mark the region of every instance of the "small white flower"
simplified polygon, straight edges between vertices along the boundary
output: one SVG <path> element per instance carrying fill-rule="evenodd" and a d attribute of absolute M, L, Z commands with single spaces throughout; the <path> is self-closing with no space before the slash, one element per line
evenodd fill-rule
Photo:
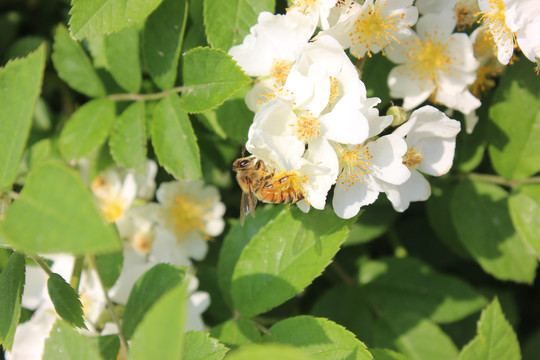
<path fill-rule="evenodd" d="M 416 7 L 412 6 L 413 0 L 392 1 L 386 0 L 366 0 L 363 5 L 353 4 L 347 12 L 347 15 L 343 17 L 333 26 L 329 29 L 323 32 L 336 38 L 345 49 L 350 48 L 351 53 L 357 57 L 364 57 L 366 53 L 370 56 L 388 47 L 399 41 L 402 36 L 407 34 L 412 30 L 408 29 L 415 24 L 418 18 L 418 11 Z"/>
<path fill-rule="evenodd" d="M 508 27 L 506 19 L 506 8 L 505 1 L 501 0 L 478 0 L 479 7 L 482 13 L 482 20 L 483 24 L 491 33 L 498 50 L 498 60 L 504 65 L 508 64 L 513 54 L 515 43 L 515 36 L 512 30 Z"/>
<path fill-rule="evenodd" d="M 429 182 L 424 178 L 420 172 L 435 176 L 445 175 L 450 169 L 453 162 L 456 138 L 460 128 L 460 122 L 450 119 L 442 112 L 432 106 L 425 106 L 413 112 L 409 120 L 394 131 L 393 135 L 406 138 L 407 150 L 401 162 L 411 171 L 411 176 L 404 184 L 390 184 L 386 182 L 380 183 L 396 211 L 404 212 L 409 206 L 410 202 L 427 200 L 431 194 Z"/>
<path fill-rule="evenodd" d="M 516 34 L 516 39 L 519 46 L 524 55 L 530 60 L 538 63 L 540 59 L 540 3 L 535 0 L 506 0 L 506 22 L 510 30 Z"/>
<path fill-rule="evenodd" d="M 134 175 L 128 172 L 122 179 L 122 174 L 120 169 L 112 167 L 95 178 L 91 185 L 91 189 L 97 201 L 98 207 L 103 217 L 108 223 L 112 223 L 122 218 L 126 210 L 131 206 L 137 195 L 137 188 Z"/>

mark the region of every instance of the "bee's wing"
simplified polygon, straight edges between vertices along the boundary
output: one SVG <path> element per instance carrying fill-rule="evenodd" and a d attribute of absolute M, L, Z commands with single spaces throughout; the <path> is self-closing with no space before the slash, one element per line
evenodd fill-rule
<path fill-rule="evenodd" d="M 247 192 L 242 192 L 241 201 L 240 221 L 242 226 L 244 223 L 245 217 L 247 214 L 251 214 L 254 218 L 255 216 L 255 211 L 254 211 L 257 203 L 257 199 L 256 198 L 251 191 Z"/>

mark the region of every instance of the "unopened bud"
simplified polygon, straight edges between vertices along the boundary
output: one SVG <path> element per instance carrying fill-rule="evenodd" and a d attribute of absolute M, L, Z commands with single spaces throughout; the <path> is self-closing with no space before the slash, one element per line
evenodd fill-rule
<path fill-rule="evenodd" d="M 408 115 L 406 110 L 404 108 L 397 106 L 391 106 L 388 110 L 386 114 L 387 115 L 391 115 L 393 116 L 393 120 L 391 124 L 391 126 L 396 127 L 402 124 L 408 119 Z"/>

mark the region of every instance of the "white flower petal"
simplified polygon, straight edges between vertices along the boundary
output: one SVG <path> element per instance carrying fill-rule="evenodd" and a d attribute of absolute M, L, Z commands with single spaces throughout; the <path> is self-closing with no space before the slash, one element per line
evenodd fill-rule
<path fill-rule="evenodd" d="M 411 170 L 411 177 L 404 183 L 400 185 L 394 185 L 386 183 L 380 183 L 396 211 L 401 212 L 405 211 L 409 206 L 410 202 L 417 201 L 424 201 L 428 199 L 431 193 L 430 184 L 417 170 Z"/>

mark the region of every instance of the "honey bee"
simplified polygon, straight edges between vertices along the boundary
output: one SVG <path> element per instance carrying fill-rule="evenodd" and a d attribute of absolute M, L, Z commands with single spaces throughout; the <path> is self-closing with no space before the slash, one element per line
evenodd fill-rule
<path fill-rule="evenodd" d="M 294 203 L 304 199 L 304 194 L 299 185 L 298 176 L 293 172 L 284 172 L 278 173 L 274 170 L 270 170 L 268 166 L 261 160 L 257 159 L 253 156 L 239 158 L 233 162 L 233 170 L 237 173 L 236 177 L 238 183 L 242 190 L 240 220 L 241 224 L 243 225 L 245 217 L 248 214 L 255 216 L 254 210 L 258 200 L 267 203 Z"/>

